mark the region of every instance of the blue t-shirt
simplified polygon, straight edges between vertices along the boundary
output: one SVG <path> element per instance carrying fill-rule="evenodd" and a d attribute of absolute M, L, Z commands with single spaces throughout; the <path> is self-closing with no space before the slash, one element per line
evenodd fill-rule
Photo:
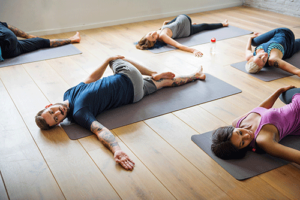
<path fill-rule="evenodd" d="M 281 45 L 283 47 L 284 51 L 283 58 L 281 59 L 286 59 L 292 57 L 294 48 L 295 37 L 292 31 L 286 28 L 280 28 L 276 30 L 276 32 L 272 38 L 268 41 L 260 45 L 259 46 L 259 47 L 264 49 L 265 52 L 268 52 L 269 46 L 273 43 L 277 43 Z M 257 49 L 256 47 L 253 53 L 254 57 L 256 55 L 256 51 Z"/>
<path fill-rule="evenodd" d="M 133 101 L 134 93 L 133 86 L 131 81 L 126 75 L 120 74 L 116 74 L 111 76 L 105 77 L 94 82 L 86 84 L 82 82 L 66 91 L 64 95 L 64 100 L 68 100 L 70 109 L 67 116 L 70 121 L 75 121 L 75 122 L 89 130 L 91 125 L 96 119 L 95 117 L 104 111 L 113 108 L 132 103 Z"/>

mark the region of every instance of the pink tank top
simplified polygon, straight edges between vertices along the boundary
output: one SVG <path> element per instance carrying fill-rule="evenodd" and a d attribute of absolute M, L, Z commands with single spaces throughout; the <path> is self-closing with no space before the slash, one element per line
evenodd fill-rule
<path fill-rule="evenodd" d="M 272 108 L 268 109 L 261 107 L 259 107 L 255 108 L 251 111 L 244 117 L 240 119 L 237 123 L 237 127 L 240 127 L 241 122 L 251 113 L 256 113 L 260 115 L 261 119 L 258 127 L 254 134 L 254 139 L 250 142 L 250 147 L 255 148 L 255 141 L 262 127 L 267 124 L 271 124 L 275 126 L 279 132 L 280 140 L 284 138 L 285 136 L 290 135 L 300 135 L 300 93 L 293 95 L 292 101 L 291 103 L 284 106 L 280 108 Z"/>

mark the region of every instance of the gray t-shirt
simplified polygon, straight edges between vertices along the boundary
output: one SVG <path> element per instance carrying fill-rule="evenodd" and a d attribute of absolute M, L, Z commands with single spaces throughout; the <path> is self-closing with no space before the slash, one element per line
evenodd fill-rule
<path fill-rule="evenodd" d="M 179 15 L 173 23 L 162 26 L 162 30 L 166 28 L 172 29 L 171 30 L 173 34 L 172 37 L 173 39 L 187 37 L 190 35 L 190 29 L 191 25 L 190 21 L 187 16 L 183 15 Z"/>

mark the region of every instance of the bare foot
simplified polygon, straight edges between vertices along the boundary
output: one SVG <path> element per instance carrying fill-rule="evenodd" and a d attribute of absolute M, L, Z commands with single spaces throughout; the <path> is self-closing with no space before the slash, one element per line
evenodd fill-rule
<path fill-rule="evenodd" d="M 173 79 L 175 76 L 175 74 L 171 72 L 163 72 L 165 73 L 156 74 L 152 74 L 152 75 L 153 80 L 157 80 L 155 81 L 162 79 Z"/>
<path fill-rule="evenodd" d="M 196 25 L 198 23 L 194 23 L 191 25 Z"/>
<path fill-rule="evenodd" d="M 73 36 L 69 38 L 71 41 L 71 43 L 79 43 L 81 39 L 80 34 L 79 32 L 75 32 L 77 33 Z"/>
<path fill-rule="evenodd" d="M 227 27 L 229 24 L 227 19 L 226 18 L 224 22 L 222 22 L 223 27 Z"/>
<path fill-rule="evenodd" d="M 200 68 L 195 74 L 195 77 L 202 80 L 205 80 L 206 76 L 203 72 L 203 68 L 201 65 Z"/>

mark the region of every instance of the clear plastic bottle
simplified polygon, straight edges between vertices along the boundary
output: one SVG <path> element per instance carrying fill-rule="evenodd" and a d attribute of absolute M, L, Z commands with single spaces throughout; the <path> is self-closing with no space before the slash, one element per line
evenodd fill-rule
<path fill-rule="evenodd" d="M 210 48 L 210 52 L 212 55 L 216 54 L 216 38 L 212 38 L 211 41 Z"/>

